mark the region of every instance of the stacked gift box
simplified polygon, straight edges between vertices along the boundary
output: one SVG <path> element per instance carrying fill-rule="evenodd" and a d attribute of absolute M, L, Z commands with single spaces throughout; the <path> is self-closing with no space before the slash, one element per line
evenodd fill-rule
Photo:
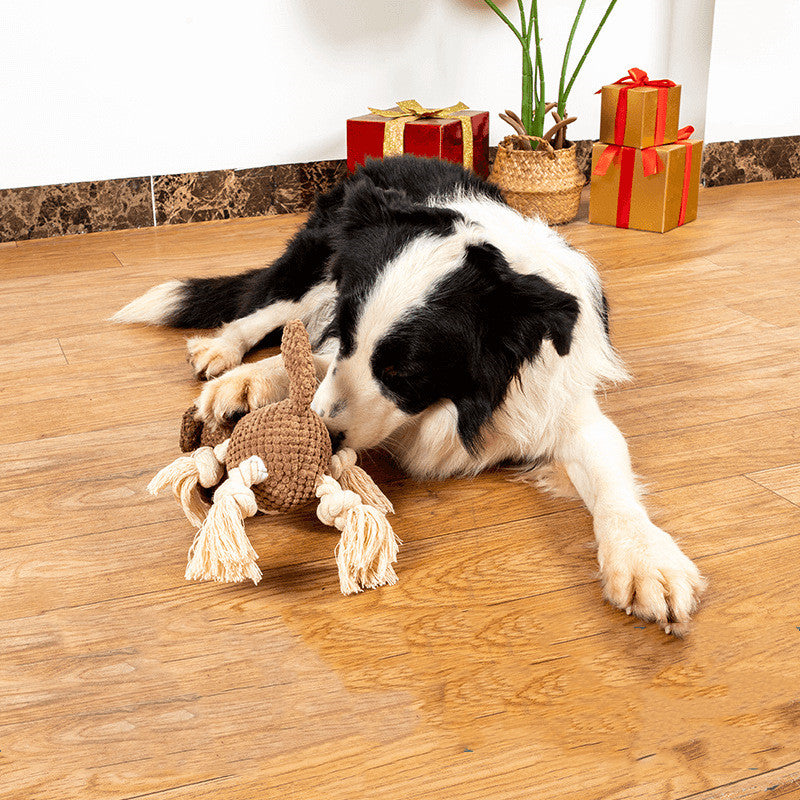
<path fill-rule="evenodd" d="M 664 232 L 696 218 L 703 140 L 691 139 L 692 127 L 678 128 L 681 87 L 669 80 L 650 80 L 644 71 L 632 68 L 627 76 L 602 88 L 600 141 L 593 146 L 589 222 L 650 231 Z"/>
<path fill-rule="evenodd" d="M 380 158 L 404 153 L 427 157 L 436 157 L 462 164 L 484 178 L 488 176 L 489 140 L 489 115 L 487 111 L 476 111 L 461 103 L 442 108 L 425 108 L 414 100 L 406 100 L 389 109 L 370 109 L 370 114 L 347 119 L 347 156 L 348 168 L 352 172 L 368 158 Z"/>

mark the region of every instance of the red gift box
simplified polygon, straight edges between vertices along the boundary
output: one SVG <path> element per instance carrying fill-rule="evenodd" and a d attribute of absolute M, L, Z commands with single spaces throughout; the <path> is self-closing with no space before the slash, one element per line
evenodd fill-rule
<path fill-rule="evenodd" d="M 489 112 L 471 110 L 462 103 L 443 109 L 427 109 L 413 101 L 399 101 L 396 107 L 386 110 L 370 109 L 373 113 L 347 120 L 347 156 L 348 168 L 352 172 L 368 158 L 376 158 L 403 153 L 427 157 L 437 157 L 471 168 L 484 179 L 489 175 Z"/>

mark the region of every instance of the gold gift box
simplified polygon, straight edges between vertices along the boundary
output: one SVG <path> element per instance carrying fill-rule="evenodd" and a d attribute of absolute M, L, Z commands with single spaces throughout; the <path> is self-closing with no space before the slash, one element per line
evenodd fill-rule
<path fill-rule="evenodd" d="M 627 107 L 624 139 L 620 144 L 630 147 L 643 148 L 654 146 L 657 120 L 659 88 L 643 86 L 627 88 Z M 620 93 L 625 87 L 619 84 L 612 84 L 601 87 L 601 108 L 600 141 L 610 144 L 615 144 L 615 125 Z M 681 88 L 680 84 L 660 90 L 666 92 L 666 107 L 663 143 L 675 142 L 677 138 Z"/>
<path fill-rule="evenodd" d="M 616 148 L 618 153 L 603 176 L 593 173 L 598 161 L 609 146 L 601 142 L 593 144 L 592 169 L 590 192 L 589 222 L 656 232 L 664 232 L 696 219 L 703 140 L 687 140 L 682 142 L 654 147 L 662 165 L 658 172 L 646 176 L 642 150 L 631 148 Z M 690 155 L 688 182 L 686 176 L 687 151 Z M 624 213 L 627 205 L 630 212 Z"/>

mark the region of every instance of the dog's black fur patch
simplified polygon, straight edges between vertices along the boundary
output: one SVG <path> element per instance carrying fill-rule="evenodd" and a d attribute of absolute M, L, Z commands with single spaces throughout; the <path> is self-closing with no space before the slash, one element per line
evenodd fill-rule
<path fill-rule="evenodd" d="M 605 292 L 601 292 L 600 297 L 601 299 L 600 304 L 600 308 L 598 308 L 598 312 L 602 321 L 606 336 L 610 340 L 609 306 L 609 304 Z"/>
<path fill-rule="evenodd" d="M 579 308 L 577 300 L 538 276 L 513 272 L 500 251 L 490 243 L 468 247 L 463 266 L 440 282 L 422 305 L 393 327 L 376 346 L 372 361 L 373 373 L 387 394 L 405 413 L 416 414 L 443 398 L 451 399 L 458 411 L 458 430 L 469 452 L 476 452 L 480 444 L 481 430 L 496 408 L 503 402 L 509 386 L 524 364 L 536 357 L 544 339 L 550 339 L 560 356 L 568 353 Z"/>
<path fill-rule="evenodd" d="M 326 279 L 325 265 L 332 252 L 329 235 L 323 230 L 303 228 L 290 241 L 286 251 L 270 268 L 259 268 L 232 276 L 189 279 L 183 283 L 180 307 L 165 323 L 177 328 L 206 328 L 215 327 L 250 314 L 276 301 L 285 300 L 297 301 L 314 285 Z"/>
<path fill-rule="evenodd" d="M 380 188 L 363 176 L 347 185 L 342 207 L 338 215 L 339 227 L 334 240 L 334 252 L 329 265 L 329 273 L 337 285 L 337 301 L 334 319 L 327 333 L 340 339 L 340 355 L 346 358 L 352 351 L 354 343 L 353 338 L 361 304 L 382 270 L 406 246 L 421 235 L 446 236 L 452 233 L 454 223 L 462 217 L 451 209 L 431 207 L 414 201 L 402 190 Z"/>

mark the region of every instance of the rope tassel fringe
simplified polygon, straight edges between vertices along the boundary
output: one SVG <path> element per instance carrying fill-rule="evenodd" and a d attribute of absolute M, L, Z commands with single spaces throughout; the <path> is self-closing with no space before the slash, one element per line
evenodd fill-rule
<path fill-rule="evenodd" d="M 216 448 L 201 447 L 189 455 L 180 457 L 159 471 L 149 483 L 147 488 L 150 495 L 157 496 L 166 486 L 170 486 L 185 515 L 193 526 L 200 528 L 208 512 L 209 506 L 198 490 L 198 484 L 206 489 L 216 486 L 225 475 L 224 460 L 227 440 Z"/>
<path fill-rule="evenodd" d="M 196 535 L 190 549 L 185 577 L 190 580 L 210 580 L 226 582 L 240 582 L 250 579 L 257 585 L 263 575 L 256 563 L 258 556 L 247 537 L 244 527 L 244 519 L 255 515 L 258 510 L 255 497 L 250 487 L 266 479 L 267 471 L 263 462 L 258 456 L 251 456 L 229 472 L 229 478 L 214 492 L 214 502 L 205 520 Z"/>
<path fill-rule="evenodd" d="M 332 476 L 321 477 L 316 493 L 320 501 L 316 514 L 322 523 L 340 529 L 342 534 L 335 551 L 341 591 L 346 595 L 360 592 L 364 589 L 397 583 L 397 577 L 392 564 L 396 562 L 400 541 L 386 518 L 385 513 L 372 505 L 366 504 L 358 494 L 341 486 Z"/>

